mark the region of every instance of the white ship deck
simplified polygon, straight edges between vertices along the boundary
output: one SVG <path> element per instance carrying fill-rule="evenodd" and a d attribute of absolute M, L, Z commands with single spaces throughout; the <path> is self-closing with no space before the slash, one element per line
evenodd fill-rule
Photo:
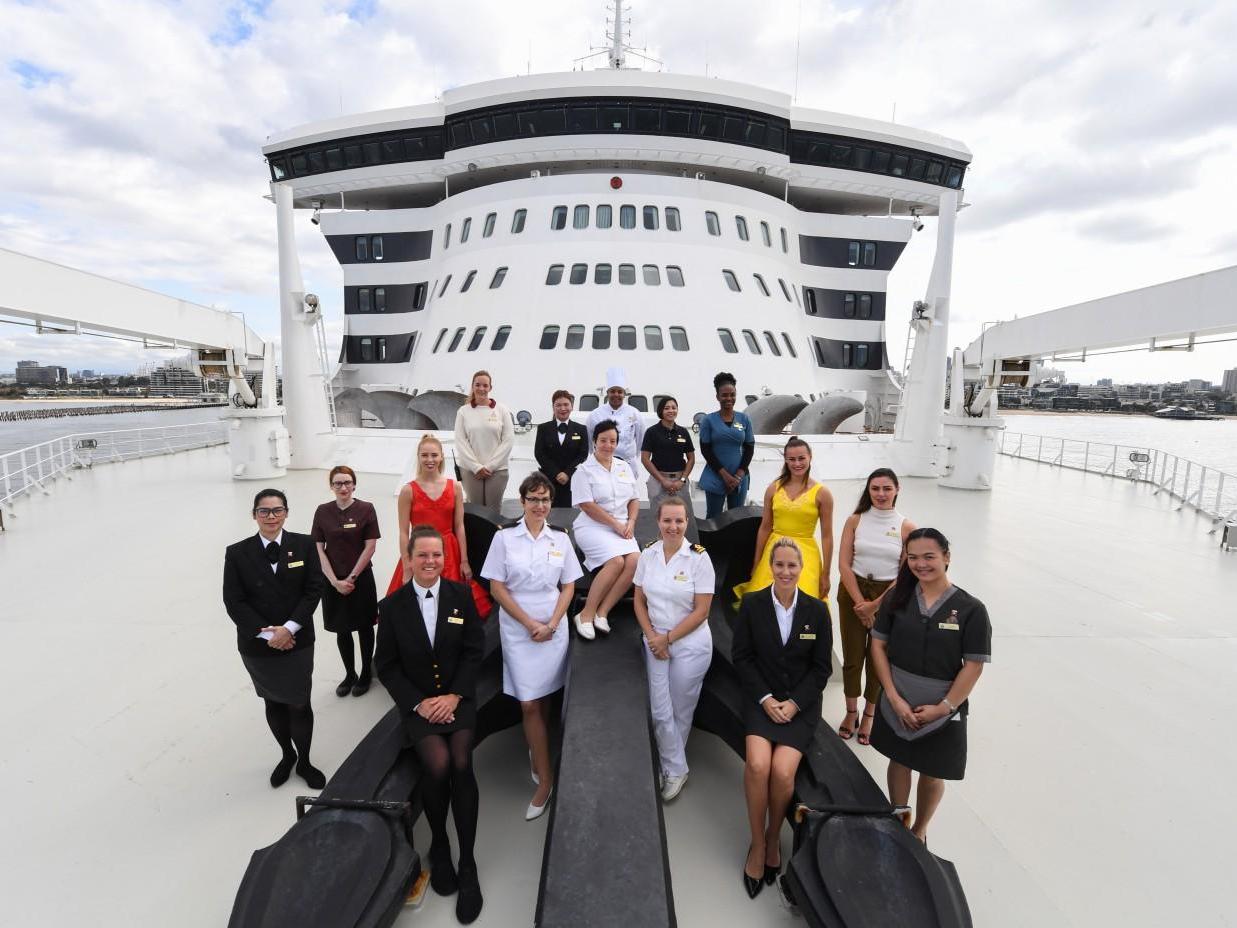
<path fill-rule="evenodd" d="M 926 480 L 907 481 L 900 508 L 919 524 L 939 526 L 955 543 L 955 580 L 987 602 L 995 625 L 994 659 L 975 692 L 968 778 L 950 787 L 931 834 L 931 849 L 957 864 L 977 926 L 1232 924 L 1230 835 L 1237 829 L 1237 809 L 1228 798 L 1237 745 L 1221 736 L 1237 707 L 1233 610 L 1237 557 L 1222 553 L 1202 520 L 1140 486 L 1002 458 L 995 493 L 951 491 Z M 227 480 L 227 450 L 220 448 L 95 468 L 56 485 L 54 496 L 23 499 L 0 542 L 0 651 L 6 655 L 8 696 L 0 707 L 0 793 L 5 801 L 0 887 L 4 925 L 223 925 L 251 851 L 274 841 L 293 821 L 298 781 L 273 792 L 266 781 L 275 753 L 220 602 L 222 548 L 254 528 L 246 515 L 257 485 Z M 746 841 L 739 760 L 714 737 L 697 731 L 690 746 L 692 781 L 666 814 L 677 913 L 681 926 L 793 924 L 770 891 L 749 903 L 737 879 Z M 529 790 L 518 728 L 489 739 L 477 752 L 483 799 L 478 855 L 487 905 L 478 925 L 532 924 L 545 824 L 521 821 Z M 338 658 L 327 635 L 317 652 L 315 762 L 330 774 L 390 703 L 380 686 L 360 700 L 335 698 Z M 360 496 L 377 502 L 386 532 L 377 559 L 381 576 L 394 565 L 394 477 L 361 475 Z M 306 530 L 315 504 L 330 498 L 322 472 L 298 472 L 276 483 L 290 491 L 292 528 Z M 454 926 L 453 903 L 430 895 L 421 911 L 401 915 L 398 925 Z M 861 488 L 854 480 L 831 482 L 841 519 Z M 842 687 L 838 679 L 826 690 L 826 716 L 838 721 Z M 855 746 L 881 783 L 884 758 Z"/>

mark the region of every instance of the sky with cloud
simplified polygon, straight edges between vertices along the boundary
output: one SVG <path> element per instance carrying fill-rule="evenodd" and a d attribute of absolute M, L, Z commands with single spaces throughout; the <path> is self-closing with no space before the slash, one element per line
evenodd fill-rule
<path fill-rule="evenodd" d="M 1236 264 L 1237 3 L 1205 2 L 1172 8 L 1142 0 L 981 2 L 667 0 L 634 4 L 632 38 L 673 71 L 717 76 L 795 93 L 800 105 L 889 119 L 960 139 L 974 151 L 955 251 L 952 343 L 965 346 L 984 324 Z M 519 73 L 563 70 L 604 37 L 602 0 L 353 2 L 310 0 L 21 2 L 0 0 L 0 102 L 7 144 L 0 146 L 0 246 L 243 313 L 257 331 L 277 337 L 275 228 L 260 145 L 269 133 L 334 115 L 430 101 L 445 88 Z M 123 341 L 41 336 L 0 323 L 0 370 L 11 370 L 18 358 L 122 372 L 162 357 Z M 1237 360 L 1236 342 L 1185 353 L 1110 355 L 1066 368 L 1078 380 L 1219 379 Z M 906 307 L 923 292 L 932 255 L 931 227 L 916 238 L 890 279 L 890 307 Z M 297 233 L 308 288 L 338 296 L 341 273 L 316 229 L 303 217 Z M 890 355 L 900 359 L 901 324 L 890 323 Z M 327 331 L 337 346 L 342 322 L 334 318 Z"/>

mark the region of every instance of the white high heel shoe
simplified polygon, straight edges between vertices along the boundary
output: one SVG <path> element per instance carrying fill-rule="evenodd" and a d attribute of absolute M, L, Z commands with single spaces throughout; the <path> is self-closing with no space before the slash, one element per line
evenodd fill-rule
<path fill-rule="evenodd" d="M 544 814 L 548 807 L 554 792 L 554 788 L 552 787 L 543 805 L 539 806 L 530 803 L 526 810 L 525 817 L 525 821 L 532 821 Z"/>

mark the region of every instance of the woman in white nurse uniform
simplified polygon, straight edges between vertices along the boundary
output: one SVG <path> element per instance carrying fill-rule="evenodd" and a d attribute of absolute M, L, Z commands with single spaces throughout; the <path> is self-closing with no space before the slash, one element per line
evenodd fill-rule
<path fill-rule="evenodd" d="M 519 700 L 537 789 L 526 812 L 526 820 L 532 820 L 544 813 L 554 786 L 548 735 L 549 700 L 545 698 L 563 687 L 566 676 L 569 635 L 562 622 L 574 592 L 574 581 L 583 575 L 572 544 L 565 531 L 551 527 L 546 521 L 554 496 L 553 486 L 545 475 L 535 471 L 518 487 L 525 517 L 518 523 L 495 534 L 481 573 L 491 584 L 490 594 L 498 603 L 504 670 L 504 692 Z"/>
<path fill-rule="evenodd" d="M 661 538 L 641 553 L 635 575 L 634 609 L 645 638 L 651 715 L 663 774 L 662 796 L 667 802 L 679 794 L 688 776 L 685 748 L 704 677 L 712 660 L 712 640 L 707 618 L 715 586 L 715 574 L 710 558 L 702 546 L 688 544 L 684 536 L 688 525 L 686 503 L 681 497 L 673 496 L 660 499 L 656 515 Z"/>
<path fill-rule="evenodd" d="M 585 556 L 585 567 L 590 570 L 600 567 L 590 585 L 585 604 L 574 620 L 578 633 L 587 640 L 593 640 L 598 632 L 606 635 L 610 630 L 607 617 L 610 611 L 631 585 L 639 550 L 634 534 L 639 505 L 636 477 L 632 467 L 615 453 L 619 435 L 617 423 L 607 418 L 596 425 L 593 432 L 594 452 L 574 472 L 571 483 L 573 503 L 581 510 L 573 525 L 574 538 Z"/>

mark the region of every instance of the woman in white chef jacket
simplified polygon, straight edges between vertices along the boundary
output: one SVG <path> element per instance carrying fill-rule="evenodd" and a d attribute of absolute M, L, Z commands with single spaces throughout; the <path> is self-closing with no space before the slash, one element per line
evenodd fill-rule
<path fill-rule="evenodd" d="M 639 552 L 634 532 L 639 506 L 636 477 L 631 465 L 615 454 L 619 436 L 618 427 L 613 419 L 598 422 L 593 431 L 594 452 L 575 470 L 571 482 L 573 504 L 582 511 L 573 524 L 574 539 L 585 555 L 585 567 L 590 570 L 600 567 L 590 585 L 585 604 L 574 620 L 578 633 L 587 640 L 594 640 L 596 633 L 609 634 L 608 613 L 631 585 Z"/>
<path fill-rule="evenodd" d="M 490 594 L 498 603 L 504 670 L 504 692 L 519 700 L 537 789 L 526 812 L 526 820 L 533 820 L 545 812 L 553 787 L 548 731 L 549 701 L 547 697 L 563 687 L 567 670 L 568 633 L 562 622 L 582 571 L 568 535 L 545 521 L 554 500 L 553 485 L 543 473 L 534 472 L 518 487 L 524 515 L 520 522 L 495 534 L 481 573 L 491 583 Z"/>
<path fill-rule="evenodd" d="M 635 576 L 634 609 L 644 634 L 651 712 L 663 776 L 662 797 L 667 801 L 677 797 L 688 776 L 685 748 L 704 677 L 712 658 L 712 640 L 707 618 L 715 586 L 715 571 L 704 547 L 690 544 L 684 539 L 688 523 L 686 503 L 681 497 L 671 496 L 660 499 L 656 517 L 661 538 L 641 552 Z"/>

